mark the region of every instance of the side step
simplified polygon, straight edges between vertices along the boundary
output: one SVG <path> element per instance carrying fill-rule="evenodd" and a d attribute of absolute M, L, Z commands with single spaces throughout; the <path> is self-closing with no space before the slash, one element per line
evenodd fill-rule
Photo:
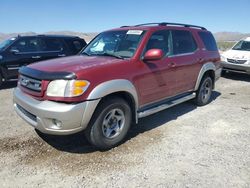
<path fill-rule="evenodd" d="M 196 93 L 192 93 L 192 94 L 187 95 L 183 97 L 169 101 L 160 105 L 149 109 L 138 113 L 138 118 L 142 118 L 158 112 L 166 109 L 179 104 L 192 99 L 196 97 Z"/>

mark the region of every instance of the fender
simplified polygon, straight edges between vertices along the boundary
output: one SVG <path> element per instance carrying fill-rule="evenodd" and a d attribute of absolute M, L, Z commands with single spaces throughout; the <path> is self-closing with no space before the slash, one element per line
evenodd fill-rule
<path fill-rule="evenodd" d="M 194 89 L 195 91 L 198 90 L 200 83 L 205 73 L 206 72 L 210 70 L 214 71 L 214 72 L 216 71 L 216 67 L 215 66 L 212 62 L 207 62 L 209 63 L 205 63 L 202 67 L 200 71 L 196 82 L 195 89 Z"/>
<path fill-rule="evenodd" d="M 91 92 L 87 98 L 87 100 L 93 100 L 102 98 L 110 94 L 118 92 L 126 92 L 131 95 L 134 101 L 135 105 L 135 114 L 136 124 L 138 121 L 137 111 L 138 109 L 138 97 L 137 92 L 135 87 L 132 83 L 131 81 L 124 79 L 114 79 L 116 80 L 112 80 L 104 82 L 96 86 Z"/>

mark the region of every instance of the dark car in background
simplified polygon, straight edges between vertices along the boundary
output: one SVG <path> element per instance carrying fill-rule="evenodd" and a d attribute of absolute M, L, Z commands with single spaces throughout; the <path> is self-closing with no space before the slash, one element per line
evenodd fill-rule
<path fill-rule="evenodd" d="M 45 35 L 37 35 L 33 36 L 19 36 L 11 38 L 0 43 L 0 87 L 3 82 L 8 80 L 17 78 L 19 68 L 35 62 L 49 59 L 67 56 L 74 55 L 81 51 L 83 47 L 87 45 L 84 39 L 74 36 Z"/>

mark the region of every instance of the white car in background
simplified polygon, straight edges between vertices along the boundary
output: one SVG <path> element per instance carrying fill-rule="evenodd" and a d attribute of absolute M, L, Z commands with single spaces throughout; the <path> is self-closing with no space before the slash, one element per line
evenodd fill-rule
<path fill-rule="evenodd" d="M 222 53 L 221 57 L 222 61 L 223 70 L 232 72 L 236 72 L 250 74 L 250 37 L 240 41 L 233 46 L 232 49 L 229 50 L 223 53 Z"/>

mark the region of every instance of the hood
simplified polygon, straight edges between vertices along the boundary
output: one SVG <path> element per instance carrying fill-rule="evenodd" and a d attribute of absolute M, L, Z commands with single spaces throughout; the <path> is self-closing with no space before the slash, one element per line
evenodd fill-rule
<path fill-rule="evenodd" d="M 92 69 L 98 66 L 98 67 L 103 66 L 107 66 L 113 64 L 120 63 L 118 62 L 128 61 L 126 60 L 113 58 L 113 57 L 92 56 L 76 55 L 78 56 L 72 56 L 61 58 L 54 59 L 45 61 L 41 61 L 30 65 L 28 67 L 42 71 L 51 72 L 73 72 L 77 74 L 79 71 Z"/>
<path fill-rule="evenodd" d="M 227 50 L 229 51 L 224 52 L 222 55 L 227 58 L 233 59 L 248 60 L 250 59 L 250 51 L 233 50 Z"/>

